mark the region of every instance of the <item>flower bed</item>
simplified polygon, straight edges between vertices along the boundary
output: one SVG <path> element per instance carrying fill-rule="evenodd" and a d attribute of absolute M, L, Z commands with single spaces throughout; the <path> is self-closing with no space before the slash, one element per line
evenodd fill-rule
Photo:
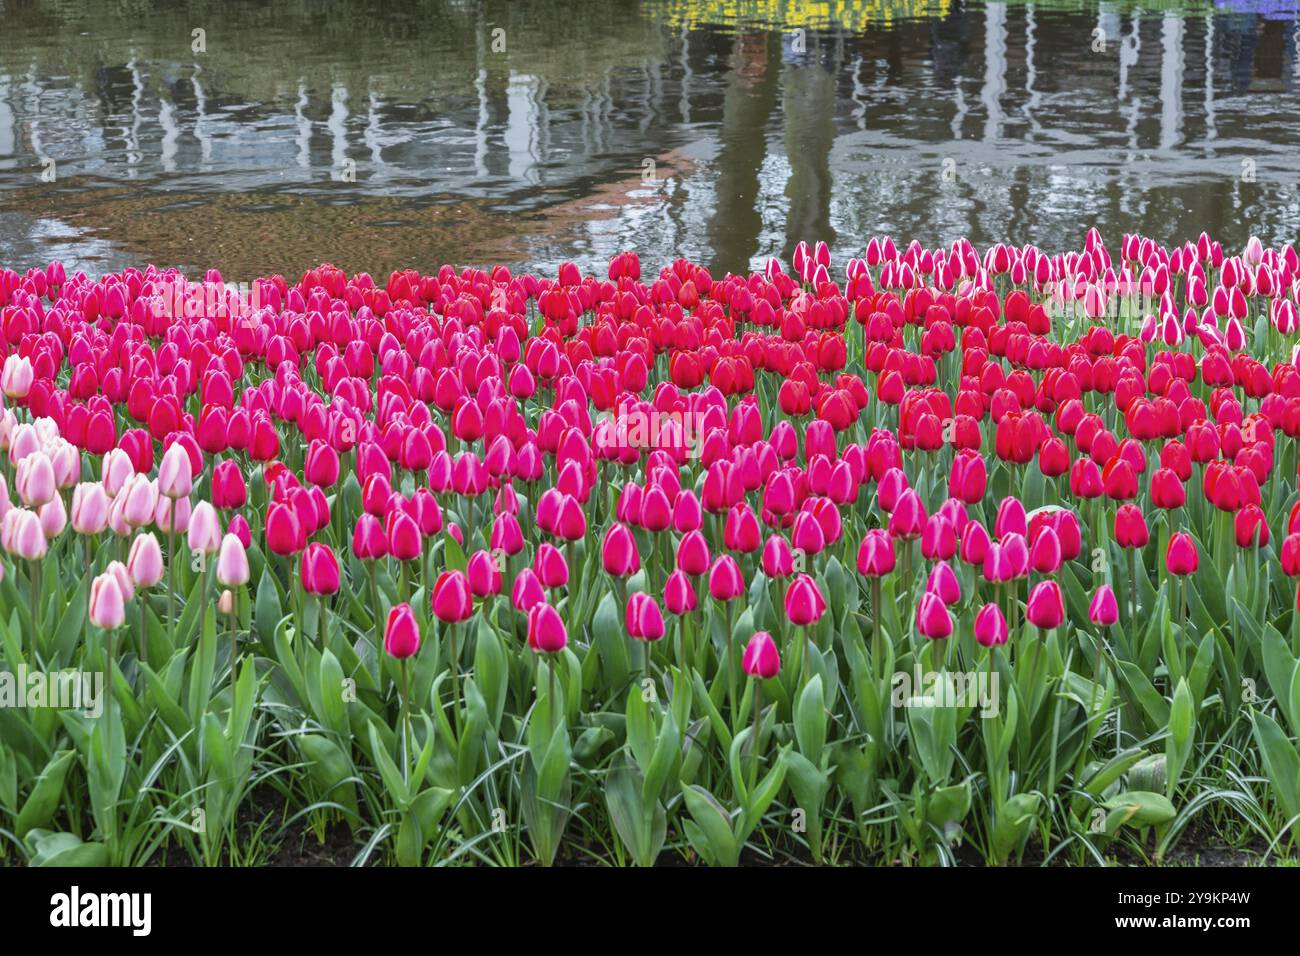
<path fill-rule="evenodd" d="M 1300 575 L 1300 510 L 1295 503 L 1300 374 L 1294 361 L 1298 257 L 1293 247 L 1227 253 L 1207 236 L 1172 249 L 1127 235 L 1113 254 L 1093 230 L 1080 251 L 906 247 L 875 238 L 837 281 L 823 244 L 755 274 L 718 277 L 684 259 L 644 278 L 636 254 L 617 255 L 602 278 L 566 264 L 556 278 L 472 269 L 395 273 L 383 284 L 324 265 L 292 283 L 277 275 L 240 287 L 151 268 L 92 279 L 59 266 L 0 275 L 4 407 L 0 435 L 0 854 L 31 863 L 258 862 L 260 848 L 294 832 L 349 839 L 357 861 L 407 864 L 813 860 L 891 863 L 1160 860 L 1189 830 L 1272 857 L 1294 854 L 1293 820 L 1300 815 L 1300 622 L 1291 578 Z"/>

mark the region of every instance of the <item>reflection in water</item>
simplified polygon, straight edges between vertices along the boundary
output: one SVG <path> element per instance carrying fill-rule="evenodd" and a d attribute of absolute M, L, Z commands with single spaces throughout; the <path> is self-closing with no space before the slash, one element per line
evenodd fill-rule
<path fill-rule="evenodd" d="M 58 254 L 93 271 L 150 261 L 235 272 L 300 271 L 326 255 L 354 272 L 470 260 L 552 270 L 568 258 L 597 269 L 613 252 L 634 246 L 649 263 L 697 255 L 719 273 L 790 255 L 798 240 L 825 239 L 841 263 L 878 230 L 936 245 L 958 237 L 1064 247 L 1095 223 L 1109 236 L 1138 228 L 1169 242 L 1214 229 L 1232 247 L 1254 232 L 1270 242 L 1290 241 L 1300 229 L 1300 175 L 1291 156 L 1300 128 L 1292 100 L 1300 73 L 1300 34 L 1294 2 L 1239 0 L 1152 13 L 1130 2 L 878 0 L 829 4 L 796 0 L 649 0 L 627 5 L 588 0 L 410 0 L 394 10 L 373 0 L 321 15 L 309 0 L 269 8 L 244 0 L 135 0 L 129 16 L 92 16 L 51 0 L 6 7 L 0 77 L 0 264 L 23 267 Z M 188 36 L 197 21 L 208 26 L 206 53 L 193 53 Z M 47 159 L 58 162 L 55 182 L 42 181 Z"/>
<path fill-rule="evenodd" d="M 1162 31 L 1161 86 L 1160 94 L 1161 119 L 1160 149 L 1167 150 L 1172 148 L 1180 141 L 1182 124 L 1183 72 L 1183 19 L 1175 13 L 1166 13 L 1163 19 Z"/>
<path fill-rule="evenodd" d="M 830 156 L 835 137 L 835 74 L 839 71 L 827 37 L 818 37 L 816 43 L 809 41 L 806 50 L 798 50 L 793 39 L 783 45 L 782 87 L 783 91 L 782 116 L 789 173 L 784 191 L 788 204 L 785 220 L 785 239 L 780 255 L 788 263 L 798 242 L 807 239 L 823 239 L 829 244 L 836 244 L 835 232 L 830 220 L 832 191 Z"/>
<path fill-rule="evenodd" d="M 768 122 L 774 112 L 780 75 L 781 39 L 772 33 L 738 33 L 734 39 L 717 135 L 718 150 L 715 162 L 714 209 L 708 223 L 708 238 L 711 251 L 710 266 L 720 274 L 740 261 L 745 267 L 759 243 L 764 223 L 760 206 L 760 172 L 767 156 Z"/>

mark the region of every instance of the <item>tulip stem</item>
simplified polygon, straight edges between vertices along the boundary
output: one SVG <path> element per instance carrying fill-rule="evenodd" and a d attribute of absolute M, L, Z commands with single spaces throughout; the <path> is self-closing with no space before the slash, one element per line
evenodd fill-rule
<path fill-rule="evenodd" d="M 555 658 L 556 654 L 548 655 L 547 664 L 549 689 L 548 694 L 552 733 L 560 727 L 561 711 L 558 700 Z"/>
<path fill-rule="evenodd" d="M 1136 620 L 1137 610 L 1137 591 L 1136 566 L 1137 548 L 1129 548 L 1128 553 L 1129 576 L 1130 586 L 1129 592 L 1130 614 L 1130 621 Z"/>
<path fill-rule="evenodd" d="M 42 562 L 39 558 L 32 561 L 31 566 L 32 612 L 34 634 L 33 647 L 41 638 L 43 633 L 41 629 L 41 618 Z"/>
<path fill-rule="evenodd" d="M 453 722 L 458 742 L 461 734 L 461 721 L 459 701 L 460 697 L 459 686 L 459 658 L 457 638 L 458 625 L 453 623 L 448 626 L 449 635 L 450 661 L 452 688 L 452 698 Z"/>
<path fill-rule="evenodd" d="M 736 700 L 737 692 L 736 687 L 735 644 L 733 635 L 731 601 L 725 601 L 725 609 L 726 630 L 724 635 L 726 643 L 726 662 L 728 681 L 728 691 L 729 711 L 733 722 L 736 714 Z"/>
<path fill-rule="evenodd" d="M 883 655 L 881 646 L 882 582 L 881 578 L 877 576 L 871 576 L 871 597 L 873 614 L 872 661 L 873 671 L 879 679 L 883 676 Z"/>
<path fill-rule="evenodd" d="M 376 674 L 381 694 L 383 690 L 383 652 L 382 609 L 380 604 L 376 570 L 376 560 L 365 561 L 368 568 L 372 607 L 372 614 L 377 667 Z"/>
<path fill-rule="evenodd" d="M 106 690 L 104 715 L 105 737 L 111 738 L 112 732 L 113 673 L 116 650 L 115 629 L 106 631 L 107 647 L 106 673 L 105 682 Z M 105 743 L 105 752 L 111 761 L 113 752 L 110 738 Z"/>
<path fill-rule="evenodd" d="M 174 517 L 173 513 L 168 532 L 168 626 L 171 652 L 175 650 L 176 642 L 175 597 L 177 568 L 176 535 Z"/>
<path fill-rule="evenodd" d="M 755 692 L 754 704 L 755 708 L 750 743 L 750 773 L 749 785 L 751 792 L 757 783 L 757 768 L 762 707 L 762 691 L 761 678 L 755 678 L 754 686 Z"/>
<path fill-rule="evenodd" d="M 233 690 L 237 677 L 239 651 L 238 646 L 238 619 L 236 611 L 232 608 L 229 616 L 230 638 L 230 653 L 231 685 Z"/>
<path fill-rule="evenodd" d="M 409 753 L 408 749 L 409 725 L 408 667 L 406 658 L 401 658 L 399 666 L 400 670 L 401 696 L 401 715 L 402 737 L 401 755 L 403 776 L 403 782 L 409 782 Z"/>

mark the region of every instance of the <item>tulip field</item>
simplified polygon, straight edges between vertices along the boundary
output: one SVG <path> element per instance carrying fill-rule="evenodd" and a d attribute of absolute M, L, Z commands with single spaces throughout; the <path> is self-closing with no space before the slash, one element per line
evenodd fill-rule
<path fill-rule="evenodd" d="M 330 267 L 236 284 L 149 267 L 93 278 L 60 265 L 0 273 L 0 863 L 34 865 L 257 865 L 314 855 L 342 865 L 1146 865 L 1228 854 L 1233 862 L 1295 862 L 1300 800 L 1300 504 L 1297 500 L 1300 257 L 1294 247 L 1225 249 L 1207 234 L 1179 245 L 1089 231 L 1076 251 L 868 241 L 862 257 L 835 264 L 821 242 L 752 274 L 716 275 L 686 259 L 650 265 L 625 251 L 593 275 L 568 262 L 554 276 L 447 266 L 375 278 Z"/>

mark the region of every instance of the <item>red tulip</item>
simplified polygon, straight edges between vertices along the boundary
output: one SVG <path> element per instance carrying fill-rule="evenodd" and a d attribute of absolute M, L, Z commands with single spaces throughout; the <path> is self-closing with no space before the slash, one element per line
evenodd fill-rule
<path fill-rule="evenodd" d="M 1144 517 L 1140 508 L 1133 504 L 1124 504 L 1117 509 L 1114 525 L 1114 537 L 1122 549 L 1139 549 L 1145 547 L 1149 539 L 1149 531 Z"/>
<path fill-rule="evenodd" d="M 328 595 L 336 593 L 340 586 L 340 571 L 337 558 L 332 549 L 324 544 L 315 542 L 308 545 L 301 555 L 300 574 L 304 591 L 309 594 Z"/>
<path fill-rule="evenodd" d="M 1190 535 L 1184 532 L 1177 532 L 1170 537 L 1166 553 L 1166 562 L 1169 573 L 1180 576 L 1192 574 L 1197 570 L 1199 563 L 1198 552 L 1194 541 Z"/>
<path fill-rule="evenodd" d="M 272 503 L 268 509 L 265 527 L 268 548 L 276 555 L 285 556 L 299 553 L 306 545 L 306 535 L 293 508 L 286 503 Z"/>
<path fill-rule="evenodd" d="M 1042 581 L 1031 590 L 1026 607 L 1026 616 L 1029 622 L 1041 630 L 1049 630 L 1060 626 L 1064 618 L 1064 610 L 1062 594 L 1059 585 L 1054 581 Z"/>
<path fill-rule="evenodd" d="M 391 656 L 400 660 L 409 658 L 418 653 L 421 639 L 418 623 L 409 604 L 401 603 L 389 609 L 386 625 L 384 641 L 385 651 Z"/>
<path fill-rule="evenodd" d="M 1260 507 L 1255 504 L 1248 504 L 1236 514 L 1234 521 L 1236 539 L 1238 546 L 1243 548 L 1254 547 L 1263 547 L 1267 545 L 1269 540 L 1269 530 L 1265 515 Z"/>
<path fill-rule="evenodd" d="M 306 456 L 304 467 L 304 476 L 308 482 L 326 488 L 331 487 L 338 481 L 340 466 L 336 450 L 323 440 L 315 439 L 310 443 Z"/>
<path fill-rule="evenodd" d="M 432 590 L 431 599 L 433 613 L 440 620 L 447 623 L 457 623 L 467 620 L 473 613 L 473 603 L 469 583 L 465 574 L 457 570 L 448 570 L 442 572 L 437 579 Z"/>

